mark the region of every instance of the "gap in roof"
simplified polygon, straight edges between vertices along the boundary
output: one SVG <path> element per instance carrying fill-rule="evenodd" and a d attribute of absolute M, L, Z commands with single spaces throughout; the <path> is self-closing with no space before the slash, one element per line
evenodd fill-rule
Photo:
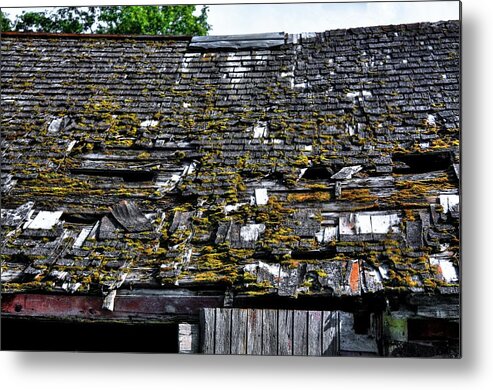
<path fill-rule="evenodd" d="M 300 33 L 305 32 L 320 32 L 332 29 L 423 22 L 434 22 L 444 20 L 458 20 L 460 16 L 460 1 L 375 1 L 371 2 L 317 2 L 313 3 L 303 2 L 271 3 L 240 4 L 232 2 L 228 4 L 209 4 L 208 20 L 212 28 L 208 35 L 221 35 L 275 32 Z M 99 2 L 67 0 L 61 1 L 49 0 L 42 5 L 51 6 L 119 5 L 135 5 L 176 4 L 181 2 L 151 0 L 106 1 L 100 0 Z M 34 8 L 3 8 L 3 11 L 11 15 L 20 15 L 23 10 L 34 11 L 42 10 L 36 1 L 24 0 L 21 5 Z M 6 0 L 4 7 L 19 5 L 12 0 Z M 192 0 L 183 3 L 192 4 Z"/>

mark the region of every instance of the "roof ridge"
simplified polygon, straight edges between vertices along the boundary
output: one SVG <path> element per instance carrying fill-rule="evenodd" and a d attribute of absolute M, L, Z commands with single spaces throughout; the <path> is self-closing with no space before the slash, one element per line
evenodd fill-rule
<path fill-rule="evenodd" d="M 10 32 L 1 32 L 1 35 L 8 37 L 31 38 L 56 38 L 79 39 L 110 39 L 123 40 L 127 39 L 146 40 L 153 40 L 188 41 L 201 36 L 183 35 L 157 35 L 111 34 L 86 34 L 64 33 L 28 32 L 8 31 Z M 429 26 L 433 27 L 443 25 L 460 23 L 460 20 L 444 20 L 436 22 L 424 22 L 395 24 L 342 28 L 328 29 L 328 30 L 316 32 L 290 33 L 285 33 L 289 36 L 308 34 L 320 34 L 350 32 L 361 32 L 378 29 L 387 32 L 407 30 L 414 30 Z M 250 34 L 223 34 L 203 36 L 204 37 L 218 38 L 219 37 L 244 37 L 248 35 L 260 37 L 278 33 L 254 33 Z"/>
<path fill-rule="evenodd" d="M 190 41 L 193 37 L 190 35 L 151 35 L 117 34 L 88 34 L 66 33 L 57 33 L 35 32 L 27 32 L 9 31 L 7 32 L 1 32 L 1 36 L 24 38 L 50 38 L 57 39 L 61 38 L 72 39 L 107 39 L 124 40 L 128 39 L 139 40 L 151 40 Z"/>

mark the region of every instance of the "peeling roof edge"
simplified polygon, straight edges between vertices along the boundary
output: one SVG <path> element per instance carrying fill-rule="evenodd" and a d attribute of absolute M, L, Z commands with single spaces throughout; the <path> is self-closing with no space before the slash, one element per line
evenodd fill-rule
<path fill-rule="evenodd" d="M 263 48 L 271 48 L 283 45 L 286 41 L 287 34 L 280 32 L 274 33 L 247 34 L 231 35 L 225 35 L 197 36 L 193 37 L 190 43 L 190 48 L 198 50 L 231 49 L 238 50 L 238 49 Z"/>

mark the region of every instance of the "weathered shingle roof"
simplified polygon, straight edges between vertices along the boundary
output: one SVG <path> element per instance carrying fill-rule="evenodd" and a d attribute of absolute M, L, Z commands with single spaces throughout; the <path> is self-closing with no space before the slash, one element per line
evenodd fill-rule
<path fill-rule="evenodd" d="M 383 290 L 456 291 L 458 276 L 459 54 L 459 22 L 361 28 L 285 37 L 283 44 L 265 48 L 190 48 L 190 39 L 47 36 L 4 34 L 1 39 L 2 125 L 2 227 L 5 233 L 2 250 L 2 290 L 7 291 L 38 290 L 101 293 L 123 286 L 153 288 L 231 286 L 237 294 L 319 294 L 356 295 Z"/>

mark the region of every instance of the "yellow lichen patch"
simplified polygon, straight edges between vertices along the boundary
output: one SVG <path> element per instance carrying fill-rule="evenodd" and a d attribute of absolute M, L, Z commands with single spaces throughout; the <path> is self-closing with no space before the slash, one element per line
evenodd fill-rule
<path fill-rule="evenodd" d="M 216 273 L 211 271 L 206 271 L 208 272 L 204 272 L 196 274 L 194 278 L 195 281 L 203 281 L 214 282 L 218 280 L 220 276 Z"/>
<path fill-rule="evenodd" d="M 321 184 L 318 183 L 314 184 L 307 184 L 303 187 L 313 190 L 328 190 L 329 188 L 327 184 Z"/>
<path fill-rule="evenodd" d="M 328 192 L 316 191 L 318 192 L 304 193 L 292 193 L 288 195 L 287 200 L 289 202 L 296 202 L 300 203 L 307 202 L 325 202 L 330 200 L 330 195 Z"/>
<path fill-rule="evenodd" d="M 404 216 L 403 220 L 410 221 L 415 221 L 415 216 L 413 210 L 407 209 L 405 209 L 404 212 Z"/>
<path fill-rule="evenodd" d="M 202 269 L 222 269 L 224 266 L 224 261 L 227 260 L 227 254 L 223 252 L 221 253 L 207 253 L 200 256 L 197 261 L 198 266 Z"/>
<path fill-rule="evenodd" d="M 363 189 L 343 189 L 341 195 L 340 200 L 346 201 L 359 202 L 374 202 L 378 200 L 378 196 L 371 193 L 369 189 L 365 188 Z"/>
<path fill-rule="evenodd" d="M 294 166 L 301 167 L 307 167 L 310 165 L 310 161 L 308 157 L 307 156 L 302 154 L 303 155 L 299 155 L 296 159 L 292 161 L 292 165 Z"/>
<path fill-rule="evenodd" d="M 387 203 L 402 207 L 425 207 L 429 205 L 426 199 L 427 196 L 436 195 L 443 191 L 455 189 L 455 185 L 451 183 L 446 175 L 445 175 L 434 178 L 410 181 L 398 181 L 396 184 L 397 192 L 388 197 L 384 198 Z"/>

